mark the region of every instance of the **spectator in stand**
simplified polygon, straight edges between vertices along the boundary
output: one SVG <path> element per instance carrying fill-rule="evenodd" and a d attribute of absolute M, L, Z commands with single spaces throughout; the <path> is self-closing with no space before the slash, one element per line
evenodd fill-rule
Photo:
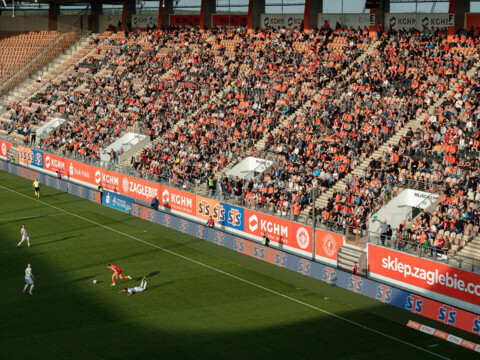
<path fill-rule="evenodd" d="M 386 221 L 387 220 L 383 220 L 383 222 L 380 222 L 380 224 L 377 230 L 377 231 L 380 235 L 380 238 L 382 246 L 385 246 L 385 241 L 386 239 L 389 226 Z"/>

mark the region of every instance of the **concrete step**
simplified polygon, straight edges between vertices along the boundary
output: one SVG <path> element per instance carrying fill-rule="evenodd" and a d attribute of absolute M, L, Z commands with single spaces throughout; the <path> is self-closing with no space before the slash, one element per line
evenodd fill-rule
<path fill-rule="evenodd" d="M 474 255 L 474 257 L 479 257 L 480 259 L 480 250 L 479 248 L 475 248 L 469 245 L 468 245 L 461 249 L 462 253 L 463 256 L 465 251 L 466 254 L 467 253 Z"/>

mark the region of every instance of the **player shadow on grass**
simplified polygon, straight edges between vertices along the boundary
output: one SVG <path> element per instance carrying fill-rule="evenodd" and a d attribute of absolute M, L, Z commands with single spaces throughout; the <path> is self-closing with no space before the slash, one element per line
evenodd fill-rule
<path fill-rule="evenodd" d="M 52 240 L 50 241 L 44 242 L 37 244 L 33 245 L 36 247 L 53 243 L 67 240 L 78 237 L 82 236 L 83 234 L 81 235 L 69 236 L 61 238 L 61 239 Z"/>
<path fill-rule="evenodd" d="M 154 271 L 149 274 L 145 276 L 148 280 L 149 279 L 161 273 L 159 272 L 161 271 Z M 142 277 L 139 277 L 132 279 L 136 281 L 141 281 L 143 279 L 143 275 Z"/>
<path fill-rule="evenodd" d="M 152 290 L 155 289 L 169 285 L 175 282 L 173 281 L 167 281 L 169 282 L 164 282 L 159 284 L 153 285 L 148 285 L 146 291 Z"/>

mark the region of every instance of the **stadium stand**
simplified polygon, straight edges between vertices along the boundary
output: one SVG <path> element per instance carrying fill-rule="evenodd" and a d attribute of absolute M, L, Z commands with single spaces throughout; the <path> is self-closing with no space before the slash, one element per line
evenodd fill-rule
<path fill-rule="evenodd" d="M 428 245 L 443 244 L 453 254 L 458 251 L 465 252 L 479 228 L 477 208 L 474 204 L 480 195 L 477 152 L 479 147 L 478 112 L 478 35 L 462 31 L 451 41 L 447 41 L 445 31 L 400 30 L 384 33 L 376 43 L 363 30 L 339 29 L 322 29 L 305 34 L 296 30 L 257 30 L 251 36 L 243 29 L 211 29 L 201 33 L 194 28 L 136 31 L 129 33 L 106 33 L 90 39 L 90 43 L 43 79 L 41 86 L 10 104 L 10 110 L 1 117 L 0 130 L 28 143 L 34 130 L 57 117 L 68 120 L 39 141 L 43 149 L 89 161 L 98 161 L 101 151 L 127 131 L 147 134 L 151 143 L 121 166 L 131 173 L 149 180 L 165 181 L 185 189 L 202 188 L 210 194 L 280 216 L 310 218 L 314 206 L 320 222 L 367 231 L 367 219 L 402 189 L 414 185 L 441 196 L 441 201 L 433 216 L 418 225 L 413 221 L 395 235 L 395 239 L 418 242 L 429 238 Z M 248 154 L 274 158 L 277 166 L 248 183 L 224 175 L 240 159 Z M 318 188 L 319 200 L 313 205 L 311 191 Z"/>

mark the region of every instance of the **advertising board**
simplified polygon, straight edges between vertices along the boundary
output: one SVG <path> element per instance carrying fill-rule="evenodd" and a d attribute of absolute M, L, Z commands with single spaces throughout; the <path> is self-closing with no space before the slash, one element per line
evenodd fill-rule
<path fill-rule="evenodd" d="M 170 25 L 179 26 L 185 26 L 194 25 L 198 26 L 200 23 L 200 15 L 170 15 L 169 20 L 170 21 Z"/>
<path fill-rule="evenodd" d="M 133 199 L 129 197 L 116 193 L 108 191 L 104 191 L 102 198 L 102 204 L 124 212 L 131 213 L 132 209 Z"/>
<path fill-rule="evenodd" d="M 379 246 L 368 244 L 368 255 L 369 273 L 371 277 L 387 281 L 438 300 L 447 297 L 462 303 L 468 308 L 473 305 L 480 309 L 480 275 L 450 266 L 442 263 L 436 262 Z"/>
<path fill-rule="evenodd" d="M 154 25 L 158 27 L 158 16 L 157 16 L 153 14 L 147 14 L 143 15 L 139 14 L 141 15 L 132 15 L 132 27 L 135 28 L 142 28 L 153 27 Z"/>
<path fill-rule="evenodd" d="M 316 234 L 315 255 L 316 259 L 317 259 L 335 266 L 337 265 L 337 257 L 338 251 L 344 244 L 343 235 L 338 234 L 330 232 L 320 229 L 316 229 Z"/>
<path fill-rule="evenodd" d="M 311 256 L 312 252 L 312 228 L 308 226 L 273 216 L 247 209 L 244 209 L 244 232 L 248 234 L 256 236 L 260 238 L 266 233 L 271 241 L 279 244 L 281 248 L 290 249 L 297 252 Z"/>
<path fill-rule="evenodd" d="M 246 15 L 240 15 L 218 14 L 213 14 L 212 17 L 212 25 L 215 26 L 246 26 L 247 24 L 248 16 Z"/>
<path fill-rule="evenodd" d="M 447 28 L 445 27 L 454 26 L 455 18 L 455 14 L 441 13 L 387 13 L 385 16 L 385 26 L 386 30 L 394 29 L 392 30 L 415 28 L 421 31 L 428 29 Z"/>
<path fill-rule="evenodd" d="M 359 26 L 362 30 L 364 27 L 375 26 L 375 14 L 363 13 L 356 14 L 352 14 L 344 13 L 346 14 L 324 13 L 318 13 L 317 16 L 317 27 L 322 29 L 326 20 L 331 28 L 334 29 L 337 22 L 347 27 L 357 29 Z"/>
<path fill-rule="evenodd" d="M 263 246 L 235 235 L 223 232 L 215 228 L 208 228 L 201 224 L 166 213 L 154 210 L 148 207 L 133 203 L 132 208 L 133 215 L 169 228 L 183 232 L 212 243 L 299 273 L 347 290 L 358 293 L 376 300 L 460 329 L 480 336 L 480 316 L 476 313 L 471 312 L 406 291 L 378 281 L 357 276 L 334 267 L 311 261 L 293 254 L 283 252 L 282 250 Z M 38 177 L 39 181 L 45 184 L 47 180 L 55 186 L 66 187 L 68 192 L 99 203 L 100 196 L 98 192 L 48 175 L 0 160 L 0 169 L 18 175 L 31 179 Z"/>
<path fill-rule="evenodd" d="M 0 140 L 0 158 L 6 160 L 7 160 L 7 158 L 8 152 L 11 147 L 11 143 L 4 141 Z"/>
<path fill-rule="evenodd" d="M 287 29 L 291 29 L 298 28 L 298 29 L 302 26 L 304 19 L 304 15 L 302 14 L 261 14 L 260 22 L 260 26 L 263 28 L 271 27 L 276 28 L 281 28 L 285 27 Z"/>

